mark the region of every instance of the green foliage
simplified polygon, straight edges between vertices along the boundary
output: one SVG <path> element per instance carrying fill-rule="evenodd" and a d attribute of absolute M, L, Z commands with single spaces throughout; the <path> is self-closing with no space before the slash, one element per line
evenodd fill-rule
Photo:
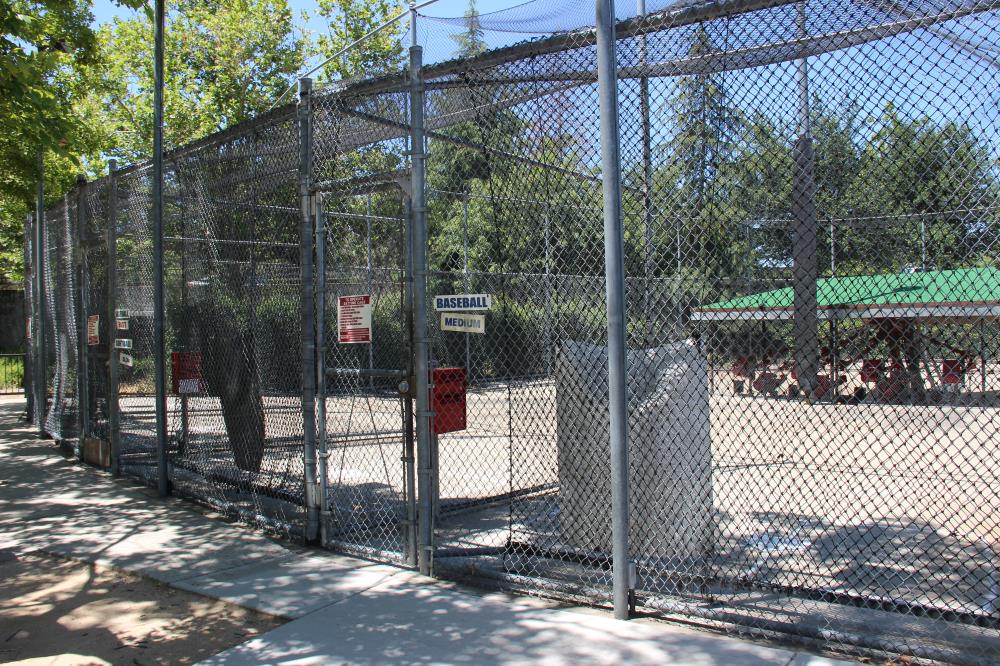
<path fill-rule="evenodd" d="M 25 217 L 34 207 L 39 151 L 45 155 L 45 176 L 50 202 L 70 187 L 89 156 L 99 150 L 99 139 L 90 131 L 88 110 L 71 102 L 87 94 L 90 87 L 90 70 L 100 58 L 98 39 L 90 26 L 92 17 L 89 2 L 81 0 L 3 0 L 0 5 L 0 163 L 4 165 L 0 173 L 0 281 L 17 282 L 21 280 L 23 229 Z M 122 0 L 122 5 L 137 6 L 139 0 Z"/>
<path fill-rule="evenodd" d="M 317 50 L 323 57 L 330 57 L 369 33 L 387 21 L 403 12 L 403 4 L 398 0 L 318 0 L 318 13 L 328 23 L 328 32 L 318 35 L 316 41 Z M 406 28 L 406 20 L 402 19 L 389 28 L 374 35 L 365 42 L 363 48 L 354 48 L 335 58 L 321 70 L 321 81 L 340 80 L 369 77 L 382 72 L 396 71 L 402 68 L 405 60 L 401 40 Z"/>
<path fill-rule="evenodd" d="M 22 356 L 4 356 L 0 358 L 0 388 L 7 390 L 16 389 L 24 385 L 24 360 Z"/>
<path fill-rule="evenodd" d="M 304 62 L 307 45 L 295 32 L 293 17 L 286 0 L 171 0 L 168 4 L 168 19 L 165 34 L 164 139 L 168 147 L 182 145 L 266 111 L 290 84 Z M 105 152 L 128 163 L 149 157 L 152 147 L 153 27 L 146 13 L 138 13 L 130 18 L 116 20 L 100 29 L 101 56 L 95 98 L 104 135 Z"/>
<path fill-rule="evenodd" d="M 464 32 L 452 38 L 456 43 L 459 56 L 463 58 L 473 57 L 486 51 L 487 47 L 484 38 L 484 32 L 482 28 L 475 0 L 469 0 L 469 5 L 464 15 L 466 28 Z"/>

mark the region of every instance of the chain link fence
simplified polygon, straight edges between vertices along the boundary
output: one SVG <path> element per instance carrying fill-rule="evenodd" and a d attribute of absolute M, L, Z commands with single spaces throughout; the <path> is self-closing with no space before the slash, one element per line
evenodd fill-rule
<path fill-rule="evenodd" d="M 61 441 L 77 438 L 77 368 L 86 368 L 85 432 L 110 442 L 113 467 L 155 484 L 161 447 L 174 490 L 273 531 L 473 583 L 610 606 L 623 591 L 634 608 L 751 637 L 781 638 L 857 657 L 908 656 L 945 663 L 991 663 L 1000 658 L 996 450 L 1000 386 L 997 361 L 1000 273 L 998 266 L 997 7 L 989 2 L 841 0 L 658 4 L 617 16 L 616 63 L 620 160 L 611 165 L 602 154 L 598 35 L 586 4 L 567 0 L 555 14 L 536 2 L 505 12 L 454 19 L 418 16 L 417 40 L 455 57 L 420 68 L 420 49 L 376 68 L 370 77 L 301 91 L 300 102 L 167 154 L 163 197 L 166 312 L 154 313 L 151 169 L 142 164 L 87 185 L 81 290 L 77 284 L 74 195 L 47 211 L 31 290 L 33 362 L 46 361 L 45 430 Z M 608 266 L 604 225 L 606 178 L 620 182 L 623 263 Z M 165 323 L 167 441 L 156 439 L 155 317 Z M 617 354 L 624 353 L 625 406 L 617 414 L 612 390 Z M 627 423 L 627 456 L 614 458 L 612 413 Z M 80 327 L 97 314 L 99 344 L 79 353 Z M 622 275 L 624 320 L 609 311 L 617 271 Z M 621 324 L 625 349 L 608 332 Z M 611 556 L 624 543 L 627 563 Z"/>

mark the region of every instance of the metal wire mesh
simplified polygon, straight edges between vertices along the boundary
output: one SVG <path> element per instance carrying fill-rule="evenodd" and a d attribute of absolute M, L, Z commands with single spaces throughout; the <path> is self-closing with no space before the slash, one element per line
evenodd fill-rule
<path fill-rule="evenodd" d="M 77 375 L 77 326 L 76 305 L 78 292 L 75 288 L 77 283 L 74 265 L 74 226 L 76 222 L 75 198 L 68 196 L 46 213 L 43 241 L 43 250 L 46 260 L 43 267 L 45 284 L 51 287 L 45 291 L 46 322 L 48 326 L 45 336 L 48 386 L 50 393 L 45 418 L 45 431 L 78 454 L 76 439 L 78 419 L 76 411 Z"/>
<path fill-rule="evenodd" d="M 109 425 L 109 374 L 114 335 L 114 325 L 108 316 L 108 250 L 107 239 L 109 220 L 108 214 L 110 190 L 109 181 L 105 179 L 87 186 L 86 195 L 85 235 L 82 240 L 84 288 L 86 302 L 82 304 L 82 322 L 87 328 L 87 428 L 88 433 L 103 440 L 110 440 Z M 96 339 L 92 339 L 91 333 L 96 333 Z"/>
<path fill-rule="evenodd" d="M 633 600 L 646 610 L 707 623 L 734 633 L 809 641 L 851 655 L 904 654 L 943 662 L 988 663 L 999 658 L 996 475 L 998 266 L 997 9 L 987 2 L 812 1 L 650 4 L 646 16 L 622 13 L 617 42 L 629 426 L 628 548 Z M 556 13 L 539 2 L 493 16 L 444 22 L 461 58 L 427 67 L 423 73 L 426 146 L 411 146 L 412 99 L 400 72 L 339 84 L 308 102 L 308 133 L 290 107 L 170 155 L 165 194 L 168 367 L 173 369 L 168 400 L 170 475 L 177 489 L 258 523 L 298 533 L 310 507 L 320 510 L 323 545 L 393 561 L 416 562 L 418 525 L 434 524 L 434 572 L 546 595 L 607 604 L 613 592 L 607 305 L 600 147 L 596 39 L 583 3 L 563 2 Z M 133 365 L 120 368 L 122 468 L 140 476 L 155 469 L 149 171 L 140 167 L 119 176 L 116 303 L 130 312 Z M 71 290 L 46 291 L 53 399 L 45 423 L 54 435 L 73 428 L 76 311 Z M 414 413 L 415 360 L 424 335 L 430 336 L 431 367 L 466 370 L 465 427 L 414 443 L 415 422 L 439 426 L 444 415 Z M 71 199 L 49 211 L 45 239 L 47 285 L 71 284 Z M 443 330 L 435 295 L 488 294 L 481 335 Z M 341 339 L 341 297 L 371 298 L 370 340 Z M 309 350 L 316 318 L 317 455 L 310 449 L 312 394 L 299 350 Z M 414 155 L 427 155 L 426 211 L 412 211 Z M 428 218 L 428 270 L 414 266 L 413 219 Z M 566 30 L 546 39 L 489 51 L 487 46 L 549 26 Z M 428 330 L 416 330 L 412 286 L 426 285 Z M 104 189 L 91 185 L 91 214 L 99 218 Z M 416 496 L 415 474 L 431 475 L 427 495 Z M 308 469 L 319 466 L 316 499 L 310 499 Z M 100 255 L 87 253 L 95 290 Z M 429 468 L 417 470 L 415 453 L 429 453 Z M 301 258 L 316 256 L 313 276 Z"/>
<path fill-rule="evenodd" d="M 169 162 L 165 195 L 165 252 L 171 400 L 168 405 L 171 481 L 178 490 L 257 523 L 287 531 L 300 530 L 304 502 L 301 411 L 299 403 L 301 368 L 296 348 L 299 332 L 298 210 L 297 206 L 298 145 L 294 117 L 286 113 L 181 154 Z"/>
<path fill-rule="evenodd" d="M 141 167 L 118 175 L 118 203 L 116 225 L 116 259 L 117 269 L 115 309 L 126 316 L 128 329 L 116 332 L 116 346 L 119 339 L 129 341 L 118 357 L 119 458 L 120 472 L 153 485 L 156 481 L 155 387 L 153 348 L 153 274 L 150 187 L 150 171 L 148 167 Z"/>
<path fill-rule="evenodd" d="M 408 243 L 405 185 L 407 108 L 404 95 L 392 93 L 362 97 L 321 96 L 314 100 L 314 186 L 320 191 L 320 223 L 316 251 L 324 256 L 317 266 L 317 297 L 320 365 L 319 445 L 324 541 L 328 545 L 397 562 L 409 558 L 414 546 L 410 529 L 413 525 L 413 432 L 407 394 L 399 388 L 408 375 L 410 351 L 406 272 Z M 343 333 L 339 299 L 352 296 L 370 296 L 371 321 L 370 342 L 354 341 Z"/>

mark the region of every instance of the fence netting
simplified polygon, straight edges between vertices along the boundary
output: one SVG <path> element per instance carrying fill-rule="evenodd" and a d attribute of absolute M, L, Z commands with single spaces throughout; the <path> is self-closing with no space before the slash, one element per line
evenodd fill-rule
<path fill-rule="evenodd" d="M 45 261 L 41 269 L 44 273 L 45 284 L 50 287 L 44 293 L 46 362 L 45 373 L 49 390 L 44 420 L 45 428 L 55 439 L 65 442 L 68 448 L 78 453 L 78 445 L 74 443 L 78 429 L 77 396 L 77 365 L 78 335 L 76 306 L 78 300 L 77 277 L 74 263 L 76 216 L 76 198 L 72 195 L 68 195 L 45 214 L 42 243 Z"/>
<path fill-rule="evenodd" d="M 168 430 L 172 481 L 178 489 L 255 522 L 283 529 L 300 528 L 303 497 L 302 419 L 300 408 L 301 365 L 298 351 L 300 307 L 298 173 L 298 140 L 293 114 L 282 113 L 243 131 L 229 133 L 205 145 L 182 151 L 168 163 L 164 201 L 165 269 L 170 387 Z"/>
<path fill-rule="evenodd" d="M 997 551 L 1000 528 L 996 450 L 1000 417 L 998 211 L 1000 36 L 996 4 L 978 0 L 779 0 L 735 3 L 648 3 L 644 17 L 623 9 L 616 30 L 624 249 L 630 589 L 638 609 L 743 635 L 798 641 L 853 656 L 907 655 L 938 662 L 989 663 L 1000 658 Z M 291 105 L 167 155 L 163 203 L 168 472 L 175 490 L 262 526 L 384 561 L 416 564 L 420 526 L 431 524 L 433 573 L 519 591 L 604 605 L 612 602 L 612 507 L 606 268 L 602 161 L 596 39 L 590 4 L 567 0 L 454 19 L 419 16 L 417 38 L 455 59 L 428 64 L 421 73 L 425 145 L 412 145 L 413 99 L 403 51 L 363 79 L 336 82 Z M 76 438 L 78 327 L 100 314 L 100 344 L 87 352 L 89 433 L 108 439 L 113 405 L 121 416 L 117 459 L 122 472 L 154 482 L 156 469 L 151 169 L 141 164 L 87 186 L 87 236 L 115 235 L 115 294 L 108 294 L 108 245 L 84 238 L 84 305 L 74 269 L 76 200 L 72 194 L 46 212 L 43 233 L 43 324 L 49 395 L 44 427 L 59 440 Z M 417 354 L 428 341 L 432 411 L 415 408 Z M 426 156 L 425 209 L 414 211 L 414 155 Z M 415 321 L 414 284 L 426 287 L 426 327 Z M 427 246 L 414 248 L 414 222 L 425 213 Z M 429 474 L 429 499 L 416 493 L 421 473 Z M 419 442 L 420 418 L 430 419 L 430 440 Z"/>

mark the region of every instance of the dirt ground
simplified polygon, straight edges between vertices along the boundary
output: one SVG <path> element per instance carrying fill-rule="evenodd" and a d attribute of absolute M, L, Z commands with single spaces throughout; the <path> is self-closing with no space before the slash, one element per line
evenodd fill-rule
<path fill-rule="evenodd" d="M 116 665 L 191 664 L 281 625 L 285 620 L 166 586 L 132 574 L 41 554 L 16 555 L 9 551 L 0 551 L 0 663 L 31 665 Z"/>

